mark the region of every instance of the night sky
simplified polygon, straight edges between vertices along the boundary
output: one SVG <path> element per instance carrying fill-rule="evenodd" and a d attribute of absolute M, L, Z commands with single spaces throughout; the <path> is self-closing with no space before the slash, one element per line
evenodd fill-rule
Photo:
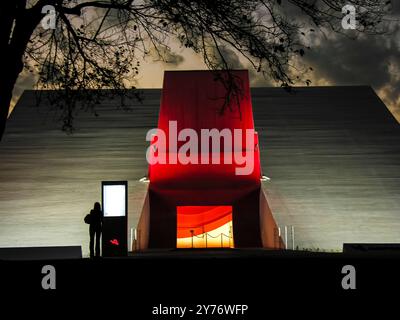
<path fill-rule="evenodd" d="M 371 85 L 399 121 L 400 118 L 400 1 L 393 1 L 393 9 L 390 19 L 394 21 L 388 24 L 388 32 L 383 35 L 361 35 L 356 39 L 351 38 L 351 30 L 343 35 L 327 30 L 321 31 L 317 29 L 312 33 L 306 31 L 313 26 L 306 24 L 304 30 L 307 34 L 304 40 L 312 49 L 307 51 L 301 62 L 304 66 L 314 68 L 307 76 L 311 81 L 311 86 L 354 85 Z M 201 57 L 198 56 L 188 49 L 181 48 L 172 39 L 170 45 L 175 51 L 168 55 L 168 63 L 162 62 L 150 57 L 143 61 L 140 71 L 135 83 L 138 88 L 162 88 L 163 70 L 183 70 L 206 69 Z M 249 69 L 252 87 L 265 86 L 277 86 L 269 79 L 265 79 L 228 47 L 223 51 L 233 67 Z M 31 88 L 35 81 L 35 76 L 25 71 L 20 77 L 14 92 L 13 106 L 25 88 Z M 296 11 L 291 8 L 287 8 L 287 12 L 301 21 Z"/>

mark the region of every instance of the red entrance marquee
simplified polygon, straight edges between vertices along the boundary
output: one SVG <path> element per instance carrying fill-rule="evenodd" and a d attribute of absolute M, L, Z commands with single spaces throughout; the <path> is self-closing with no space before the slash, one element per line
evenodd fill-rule
<path fill-rule="evenodd" d="M 151 139 L 149 151 L 153 152 L 149 158 L 149 184 L 148 191 L 137 229 L 136 248 L 141 250 L 149 248 L 200 247 L 208 246 L 235 247 L 260 247 L 279 248 L 283 244 L 276 231 L 277 227 L 262 190 L 260 181 L 261 173 L 257 133 L 254 132 L 254 125 L 248 74 L 246 70 L 230 71 L 238 87 L 227 100 L 226 87 L 219 79 L 227 76 L 226 72 L 200 71 L 165 71 L 157 134 Z M 191 133 L 197 137 L 197 143 L 191 163 L 183 163 L 179 161 L 182 152 L 187 153 L 188 149 L 183 148 L 187 140 L 178 138 L 183 129 L 190 129 Z M 227 149 L 225 143 L 229 136 L 222 137 L 217 146 L 212 145 L 212 140 L 207 140 L 204 147 L 203 132 L 217 129 L 219 133 L 232 133 L 232 149 Z M 233 137 L 238 132 L 242 134 L 236 141 Z M 250 159 L 251 164 L 237 160 Z M 160 139 L 160 131 L 165 135 L 164 139 Z M 246 165 L 252 170 L 242 171 Z M 225 107 L 222 113 L 223 104 L 227 102 Z M 166 159 L 166 163 L 159 160 Z"/>

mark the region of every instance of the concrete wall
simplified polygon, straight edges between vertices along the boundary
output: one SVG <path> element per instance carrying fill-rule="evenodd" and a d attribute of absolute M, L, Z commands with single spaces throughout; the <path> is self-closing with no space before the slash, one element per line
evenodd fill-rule
<path fill-rule="evenodd" d="M 263 182 L 268 201 L 278 225 L 294 225 L 297 246 L 339 250 L 344 242 L 400 242 L 400 127 L 370 87 L 298 88 L 296 94 L 289 94 L 279 88 L 258 88 L 252 90 L 253 110 L 260 141 L 261 161 L 264 172 L 272 181 Z M 59 115 L 46 105 L 36 109 L 33 91 L 26 91 L 11 116 L 6 133 L 0 144 L 0 247 L 20 246 L 82 245 L 84 254 L 88 253 L 88 229 L 82 220 L 95 201 L 101 200 L 100 186 L 101 180 L 129 180 L 129 226 L 136 227 L 143 205 L 148 184 L 137 181 L 147 173 L 145 154 L 147 144 L 145 137 L 147 130 L 156 126 L 159 106 L 160 90 L 144 90 L 144 104 L 134 102 L 130 112 L 118 109 L 118 100 L 104 101 L 98 108 L 98 118 L 89 112 L 80 111 L 76 123 L 76 133 L 68 136 L 60 130 Z"/>

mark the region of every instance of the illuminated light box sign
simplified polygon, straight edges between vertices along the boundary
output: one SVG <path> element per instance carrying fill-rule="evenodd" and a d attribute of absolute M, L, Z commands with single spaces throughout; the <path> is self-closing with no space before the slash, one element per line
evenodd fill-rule
<path fill-rule="evenodd" d="M 102 197 L 103 219 L 102 248 L 102 255 L 106 257 L 119 256 L 127 256 L 127 189 L 128 191 L 127 181 L 102 181 Z"/>
<path fill-rule="evenodd" d="M 103 185 L 103 205 L 104 217 L 121 217 L 126 215 L 126 185 Z"/>

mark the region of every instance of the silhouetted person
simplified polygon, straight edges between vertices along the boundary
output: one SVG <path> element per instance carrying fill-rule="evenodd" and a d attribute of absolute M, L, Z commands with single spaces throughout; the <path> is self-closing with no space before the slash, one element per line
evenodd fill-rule
<path fill-rule="evenodd" d="M 94 207 L 90 212 L 85 218 L 85 222 L 89 224 L 90 225 L 89 229 L 90 239 L 90 257 L 93 258 L 94 256 L 94 250 L 95 252 L 95 256 L 98 257 L 100 256 L 100 239 L 102 230 L 102 226 L 103 212 L 102 214 L 100 203 L 96 202 L 94 205 Z M 95 242 L 95 251 L 94 248 L 94 240 Z"/>

